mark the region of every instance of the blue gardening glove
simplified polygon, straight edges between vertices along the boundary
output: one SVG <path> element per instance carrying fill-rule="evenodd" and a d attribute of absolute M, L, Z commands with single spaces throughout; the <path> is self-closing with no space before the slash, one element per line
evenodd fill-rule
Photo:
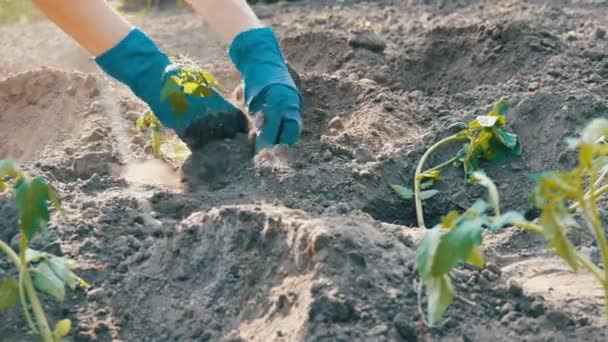
<path fill-rule="evenodd" d="M 97 64 L 108 74 L 129 87 L 135 95 L 147 103 L 152 111 L 163 125 L 173 129 L 180 138 L 192 149 L 199 147 L 212 140 L 231 138 L 238 132 L 247 132 L 248 127 L 246 118 L 240 110 L 215 91 L 212 91 L 212 96 L 202 97 L 184 94 L 189 103 L 186 113 L 176 113 L 171 106 L 169 100 L 161 101 L 161 90 L 167 78 L 177 73 L 179 69 L 169 58 L 144 32 L 135 28 L 124 39 L 111 49 L 96 58 Z"/>
<path fill-rule="evenodd" d="M 265 148 L 271 148 L 277 144 L 293 145 L 298 141 L 302 128 L 302 97 L 288 70 L 286 63 L 280 49 L 278 41 L 273 31 L 269 27 L 252 29 L 241 33 L 232 41 L 229 52 L 230 57 L 241 74 L 244 84 L 244 99 L 249 109 L 250 114 L 255 116 L 263 114 L 263 120 L 255 120 L 263 123 L 256 138 L 256 153 Z"/>

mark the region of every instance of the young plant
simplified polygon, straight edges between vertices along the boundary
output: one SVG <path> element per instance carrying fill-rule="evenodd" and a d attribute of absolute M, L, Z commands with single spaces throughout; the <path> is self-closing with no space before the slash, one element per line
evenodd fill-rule
<path fill-rule="evenodd" d="M 172 160 L 176 160 L 183 162 L 191 152 L 187 146 L 177 137 L 171 138 L 171 136 L 163 136 L 161 129 L 161 124 L 157 117 L 150 111 L 146 113 L 136 121 L 136 129 L 138 133 L 142 131 L 145 128 L 149 129 L 151 133 L 153 155 L 158 158 L 163 157 Z M 165 149 L 164 153 L 162 146 L 171 146 L 170 150 Z"/>
<path fill-rule="evenodd" d="M 209 72 L 205 71 L 192 60 L 184 56 L 171 56 L 170 58 L 173 63 L 164 71 L 163 78 L 165 81 L 161 90 L 160 99 L 163 102 L 168 100 L 172 109 L 178 118 L 183 116 L 187 112 L 190 105 L 187 96 L 206 97 L 212 96 L 214 87 L 222 88 L 221 86 Z M 148 111 L 136 121 L 136 129 L 139 133 L 144 127 L 151 130 L 151 134 L 153 153 L 156 158 L 162 156 L 161 147 L 163 143 L 161 129 L 161 123 L 152 111 Z M 183 155 L 185 151 L 183 151 L 184 146 L 174 145 L 174 155 L 179 156 Z"/>
<path fill-rule="evenodd" d="M 164 76 L 165 81 L 160 96 L 161 101 L 169 100 L 173 110 L 178 117 L 184 115 L 190 106 L 187 96 L 208 97 L 213 96 L 213 87 L 220 87 L 219 83 L 209 72 L 205 71 L 192 60 L 184 56 L 175 56 L 170 58 L 173 63 L 164 71 Z"/>
<path fill-rule="evenodd" d="M 481 248 L 483 230 L 487 229 L 494 232 L 505 226 L 516 224 L 524 221 L 523 215 L 515 212 L 500 213 L 498 194 L 494 185 L 482 171 L 476 171 L 471 176 L 471 181 L 487 187 L 489 192 L 488 201 L 480 200 L 476 201 L 468 210 L 461 214 L 456 211 L 452 211 L 443 218 L 441 223 L 426 232 L 417 249 L 417 270 L 421 278 L 421 284 L 428 297 L 428 305 L 429 325 L 433 326 L 439 321 L 454 299 L 454 291 L 449 275 L 450 271 L 464 262 L 480 267 L 485 267 L 485 259 Z M 491 208 L 492 214 L 488 214 Z"/>
<path fill-rule="evenodd" d="M 162 135 L 161 128 L 161 124 L 157 117 L 150 111 L 148 111 L 141 117 L 136 121 L 136 129 L 139 134 L 144 127 L 151 130 L 151 134 L 152 146 L 153 153 L 156 158 L 161 156 Z"/>
<path fill-rule="evenodd" d="M 493 182 L 482 173 L 478 172 L 473 173 L 472 181 L 485 186 L 489 189 L 488 201 L 494 208 L 494 214 L 491 218 L 485 214 L 484 202 L 478 202 L 467 212 L 460 216 L 456 213 L 449 213 L 441 224 L 426 233 L 417 250 L 418 271 L 425 286 L 425 291 L 429 297 L 428 308 L 430 325 L 435 324 L 445 312 L 455 296 L 449 279 L 449 272 L 464 261 L 482 267 L 483 254 L 481 252 L 481 230 L 488 228 L 492 231 L 505 226 L 515 226 L 544 236 L 548 242 L 548 247 L 554 250 L 558 256 L 566 261 L 574 272 L 578 272 L 581 268 L 587 270 L 604 287 L 606 314 L 608 318 L 608 245 L 597 207 L 598 198 L 608 191 L 608 185 L 600 185 L 608 170 L 608 146 L 603 142 L 608 135 L 608 119 L 595 119 L 587 126 L 579 138 L 569 140 L 571 146 L 578 150 L 579 162 L 576 168 L 566 171 L 548 172 L 535 177 L 536 186 L 532 194 L 532 199 L 541 212 L 538 222 L 530 222 L 517 212 L 511 212 L 501 215 L 500 210 L 498 192 Z M 575 227 L 580 228 L 576 217 L 582 218 L 583 226 L 593 233 L 602 256 L 603 270 L 593 264 L 586 255 L 576 250 L 573 244 L 567 237 L 567 231 Z"/>
<path fill-rule="evenodd" d="M 55 342 L 60 341 L 69 333 L 71 326 L 70 320 L 66 319 L 57 322 L 53 331 L 51 331 L 38 296 L 37 290 L 44 292 L 60 302 L 65 301 L 65 285 L 73 289 L 79 286 L 86 288 L 90 286 L 72 272 L 74 266 L 69 260 L 33 250 L 28 248 L 28 243 L 36 234 L 45 232 L 50 218 L 48 203 L 52 203 L 57 210 L 62 211 L 60 200 L 50 185 L 41 177 L 28 178 L 12 161 L 0 160 L 0 191 L 8 190 L 8 184 L 4 180 L 8 178 L 13 190 L 18 211 L 19 223 L 21 233 L 20 254 L 15 253 L 5 242 L 0 240 L 0 249 L 14 265 L 18 273 L 18 280 L 12 277 L 5 278 L 0 284 L 0 313 L 20 302 L 28 325 L 33 332 L 39 334 L 42 341 L 47 342 Z M 29 302 L 34 316 L 35 322 L 31 319 L 28 304 Z"/>
<path fill-rule="evenodd" d="M 506 131 L 502 128 L 506 123 L 506 115 L 508 111 L 508 104 L 502 100 L 494 106 L 493 110 L 485 115 L 480 115 L 467 124 L 459 122 L 453 126 L 462 128 L 459 132 L 443 139 L 431 146 L 422 156 L 417 166 L 414 178 L 414 190 L 399 186 L 391 185 L 400 197 L 408 200 L 413 197 L 415 201 L 417 219 L 419 227 L 425 227 L 422 202 L 439 192 L 435 190 L 424 190 L 441 180 L 441 169 L 451 165 L 462 165 L 466 181 L 479 167 L 479 159 L 495 162 L 501 162 L 509 155 L 520 156 L 523 151 L 517 135 Z M 441 147 L 454 142 L 464 142 L 463 147 L 450 159 L 436 166 L 425 170 L 424 167 L 431 154 Z"/>

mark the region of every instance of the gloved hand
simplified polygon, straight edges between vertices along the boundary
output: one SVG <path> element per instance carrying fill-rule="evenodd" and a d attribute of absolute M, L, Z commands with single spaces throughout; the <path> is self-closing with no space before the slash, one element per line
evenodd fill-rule
<path fill-rule="evenodd" d="M 176 113 L 170 104 L 169 100 L 161 101 L 161 90 L 167 78 L 176 73 L 179 69 L 169 58 L 145 33 L 138 29 L 133 29 L 125 38 L 110 50 L 96 58 L 97 64 L 107 73 L 124 84 L 130 87 L 134 94 L 147 103 L 162 124 L 174 130 L 179 137 L 188 145 L 190 149 L 194 149 L 212 140 L 230 138 L 239 132 L 246 133 L 248 128 L 246 117 L 239 109 L 215 91 L 212 91 L 212 96 L 204 97 L 184 95 L 190 104 L 186 113 Z"/>
<path fill-rule="evenodd" d="M 244 82 L 244 100 L 248 107 L 250 114 L 256 116 L 263 114 L 263 120 L 255 120 L 263 123 L 256 139 L 256 153 L 265 148 L 271 148 L 277 144 L 294 145 L 299 139 L 302 128 L 302 97 L 289 72 L 274 32 L 267 27 L 248 30 L 237 35 L 230 46 L 229 55 L 240 73 Z"/>

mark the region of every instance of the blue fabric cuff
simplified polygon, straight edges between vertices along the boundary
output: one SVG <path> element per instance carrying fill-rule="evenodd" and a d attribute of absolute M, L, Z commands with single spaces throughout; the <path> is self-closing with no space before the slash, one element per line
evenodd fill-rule
<path fill-rule="evenodd" d="M 253 100 L 268 86 L 274 84 L 281 84 L 292 88 L 297 91 L 297 88 L 289 73 L 285 60 L 280 48 L 277 37 L 270 27 L 257 28 L 242 32 L 236 36 L 231 45 L 229 51 L 229 56 L 239 71 L 244 82 L 244 97 L 245 101 L 251 109 Z"/>
<path fill-rule="evenodd" d="M 149 104 L 151 108 L 156 108 L 160 103 L 160 86 L 162 82 L 162 77 L 166 67 L 171 63 L 168 57 L 144 32 L 137 28 L 133 28 L 126 37 L 108 51 L 95 58 L 96 63 L 108 74 L 129 87 L 134 93 L 137 96 Z"/>

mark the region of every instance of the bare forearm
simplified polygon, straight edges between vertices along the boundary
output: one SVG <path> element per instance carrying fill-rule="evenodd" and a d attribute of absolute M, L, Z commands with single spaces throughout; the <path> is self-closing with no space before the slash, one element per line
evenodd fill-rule
<path fill-rule="evenodd" d="M 250 29 L 262 27 L 262 24 L 245 0 L 186 0 L 193 8 L 212 28 L 217 34 L 227 41 L 231 41 L 240 33 Z"/>
<path fill-rule="evenodd" d="M 33 0 L 35 4 L 46 16 L 87 50 L 94 56 L 98 56 L 114 46 L 128 34 L 132 27 L 129 23 L 125 20 L 104 0 L 87 0 L 83 1 L 65 0 Z"/>

